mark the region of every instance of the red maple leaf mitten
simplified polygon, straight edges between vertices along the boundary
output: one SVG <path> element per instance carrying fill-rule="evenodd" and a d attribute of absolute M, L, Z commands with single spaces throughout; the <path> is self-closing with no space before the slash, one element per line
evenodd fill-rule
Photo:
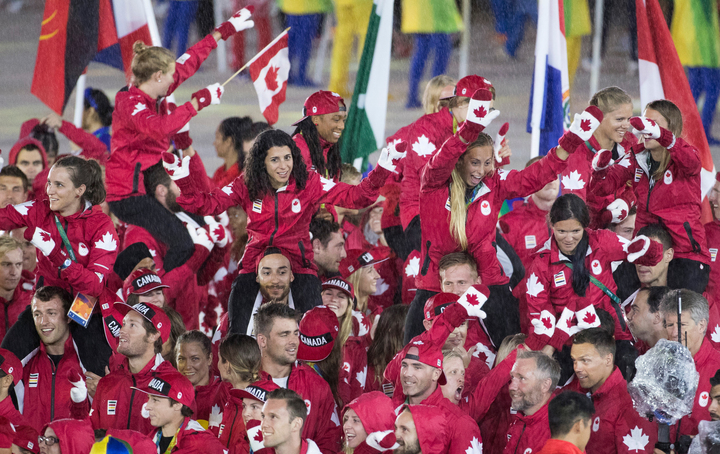
<path fill-rule="evenodd" d="M 602 214 L 602 225 L 607 225 L 611 223 L 616 224 L 624 221 L 628 217 L 630 210 L 636 205 L 636 196 L 631 186 L 626 185 L 623 190 L 614 201 L 607 206 L 605 211 Z"/>
<path fill-rule="evenodd" d="M 252 452 L 256 454 L 269 454 L 273 452 L 272 448 L 264 448 L 263 436 L 261 428 L 261 421 L 257 420 L 249 420 L 246 425 L 247 435 Z"/>
<path fill-rule="evenodd" d="M 638 265 L 649 266 L 655 266 L 662 260 L 663 254 L 663 245 L 658 241 L 652 240 L 644 235 L 639 235 L 623 247 L 628 254 L 627 261 Z"/>
<path fill-rule="evenodd" d="M 218 83 L 215 83 L 204 88 L 192 94 L 191 98 L 196 100 L 198 104 L 198 111 L 212 104 L 218 105 L 220 104 L 220 100 L 224 92 L 224 88 Z"/>
<path fill-rule="evenodd" d="M 590 328 L 599 327 L 600 325 L 600 321 L 595 310 L 594 306 L 591 304 L 576 312 L 576 317 L 578 322 L 577 325 L 578 330 L 582 330 Z"/>
<path fill-rule="evenodd" d="M 676 139 L 673 133 L 657 124 L 654 120 L 644 117 L 634 117 L 629 120 L 632 126 L 647 139 L 655 139 L 662 146 L 670 150 L 674 146 Z"/>
<path fill-rule="evenodd" d="M 509 123 L 507 122 L 502 125 L 502 126 L 496 136 L 493 149 L 495 158 L 498 166 L 503 166 L 509 164 L 509 157 L 506 156 L 505 158 L 500 157 L 499 152 L 502 148 L 505 142 L 505 137 L 509 129 Z"/>
<path fill-rule="evenodd" d="M 614 162 L 612 158 L 612 151 L 605 149 L 601 149 L 595 153 L 592 162 L 592 167 L 594 171 L 600 171 L 605 169 L 609 167 Z"/>
<path fill-rule="evenodd" d="M 254 10 L 254 6 L 250 5 L 238 11 L 227 21 L 218 26 L 215 30 L 219 32 L 223 40 L 226 40 L 236 33 L 254 27 L 254 21 L 249 20 Z"/>
<path fill-rule="evenodd" d="M 474 92 L 469 102 L 466 120 L 458 130 L 457 135 L 461 137 L 465 142 L 469 143 L 475 141 L 479 133 L 483 131 L 492 121 L 500 115 L 500 112 L 496 110 L 491 110 L 492 98 L 492 92 L 484 87 Z"/>
<path fill-rule="evenodd" d="M 458 302 L 467 312 L 469 317 L 477 317 L 482 319 L 486 319 L 486 313 L 482 311 L 482 307 L 489 297 L 490 295 L 490 291 L 487 286 L 481 284 L 477 284 L 468 288 L 468 290 L 459 298 Z"/>
<path fill-rule="evenodd" d="M 558 143 L 566 152 L 573 153 L 581 144 L 590 139 L 594 132 L 603 120 L 603 113 L 597 106 L 589 106 L 585 111 L 580 114 L 575 114 L 574 120 L 569 129 L 560 139 Z"/>

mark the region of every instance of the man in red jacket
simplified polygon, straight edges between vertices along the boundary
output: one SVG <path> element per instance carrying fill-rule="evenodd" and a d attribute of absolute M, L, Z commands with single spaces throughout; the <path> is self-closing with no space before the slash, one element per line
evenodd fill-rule
<path fill-rule="evenodd" d="M 591 436 L 592 417 L 595 411 L 592 401 L 588 397 L 574 391 L 564 391 L 551 401 L 548 407 L 548 415 L 551 437 L 546 443 L 538 454 L 582 454 Z"/>
<path fill-rule="evenodd" d="M 587 454 L 624 453 L 653 453 L 657 432 L 649 421 L 639 416 L 633 407 L 633 402 L 627 390 L 627 384 L 620 371 L 615 365 L 616 344 L 612 335 L 602 328 L 590 328 L 575 334 L 571 351 L 576 380 L 570 385 L 570 389 L 589 393 L 595 408 L 590 439 L 587 449 Z"/>
<path fill-rule="evenodd" d="M 150 422 L 156 429 L 150 436 L 157 446 L 159 453 L 206 454 L 227 454 L 221 443 L 211 432 L 207 431 L 196 421 L 191 418 L 193 412 L 192 407 L 195 395 L 193 387 L 189 380 L 177 371 L 172 371 L 153 373 L 151 379 L 143 385 L 132 388 L 148 395 L 146 407 Z"/>
<path fill-rule="evenodd" d="M 16 205 L 25 202 L 27 199 L 29 187 L 29 181 L 23 172 L 16 166 L 10 165 L 0 168 L 0 208 L 3 208 L 11 204 Z"/>
<path fill-rule="evenodd" d="M 693 357 L 696 368 L 700 376 L 693 407 L 692 413 L 684 417 L 676 424 L 671 427 L 671 442 L 682 443 L 684 437 L 697 435 L 699 421 L 711 419 L 709 411 L 711 385 L 710 380 L 720 368 L 720 352 L 713 348 L 709 339 L 705 338 L 709 317 L 708 302 L 701 294 L 685 289 L 670 291 L 661 302 L 660 309 L 664 316 L 668 339 L 677 340 L 679 331 L 682 342 L 689 350 Z M 681 322 L 682 328 L 678 329 L 678 298 L 682 300 Z"/>
<path fill-rule="evenodd" d="M 4 417 L 18 425 L 30 425 L 27 420 L 18 410 L 14 405 L 10 393 L 11 388 L 14 388 L 23 378 L 23 368 L 22 364 L 16 356 L 8 350 L 0 349 L 0 417 Z"/>
<path fill-rule="evenodd" d="M 72 296 L 66 291 L 58 287 L 42 287 L 36 291 L 32 301 L 32 317 L 41 342 L 39 347 L 22 360 L 25 364 L 23 380 L 24 390 L 20 405 L 23 413 L 32 427 L 39 431 L 48 423 L 57 419 L 69 418 L 84 419 L 88 414 L 90 407 L 87 397 L 87 392 L 83 375 L 85 369 L 79 357 L 76 344 L 71 336 L 67 314 L 72 302 Z"/>
<path fill-rule="evenodd" d="M 511 371 L 511 380 L 509 386 L 509 391 L 512 403 L 511 408 L 517 412 L 507 434 L 507 442 L 503 454 L 535 452 L 540 450 L 551 436 L 548 421 L 548 404 L 559 380 L 561 371 L 559 364 L 552 358 L 539 351 L 523 351 L 518 352 L 516 361 Z"/>
<path fill-rule="evenodd" d="M 670 290 L 668 287 L 643 287 L 637 293 L 627 312 L 628 327 L 629 327 L 635 340 L 634 344 L 639 354 L 644 354 L 650 348 L 654 347 L 659 340 L 667 338 L 667 330 L 665 326 L 663 315 L 659 309 L 661 301 Z"/>
<path fill-rule="evenodd" d="M 3 235 L 0 239 L 0 305 L 3 309 L 0 312 L 0 342 L 3 339 L 8 329 L 17 321 L 19 316 L 29 303 L 32 297 L 32 292 L 24 289 L 21 284 L 23 261 L 23 254 L 22 245 L 14 239 Z"/>
<path fill-rule="evenodd" d="M 112 370 L 98 382 L 90 413 L 93 429 L 131 429 L 147 434 L 151 432 L 153 428 L 148 419 L 147 411 L 143 411 L 147 398 L 130 387 L 146 386 L 152 378 L 152 374 L 175 370 L 170 363 L 164 361 L 161 354 L 163 343 L 169 339 L 171 328 L 170 320 L 162 309 L 141 303 L 130 306 L 124 303 L 116 303 L 114 308 L 124 316 L 120 331 L 116 357 L 111 362 Z"/>
<path fill-rule="evenodd" d="M 303 437 L 314 441 L 324 454 L 335 454 L 340 449 L 339 442 L 341 435 L 341 429 L 336 407 L 330 388 L 326 381 L 310 367 L 296 362 L 299 344 L 298 313 L 285 304 L 269 303 L 261 305 L 254 317 L 254 327 L 261 353 L 261 370 L 265 375 L 269 375 L 277 385 L 295 391 L 304 399 L 308 412 L 302 432 Z"/>

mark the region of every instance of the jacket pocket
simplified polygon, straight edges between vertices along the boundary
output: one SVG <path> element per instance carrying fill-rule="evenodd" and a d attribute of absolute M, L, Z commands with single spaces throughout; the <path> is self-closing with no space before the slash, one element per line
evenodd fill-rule
<path fill-rule="evenodd" d="M 427 273 L 430 263 L 430 253 L 429 255 L 431 245 L 431 241 L 427 240 L 429 241 L 426 241 L 426 254 L 421 271 L 421 275 L 425 276 Z"/>

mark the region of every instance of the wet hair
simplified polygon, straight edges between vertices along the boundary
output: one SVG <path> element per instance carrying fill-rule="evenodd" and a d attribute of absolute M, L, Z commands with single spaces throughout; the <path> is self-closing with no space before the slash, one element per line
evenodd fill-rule
<path fill-rule="evenodd" d="M 275 319 L 278 318 L 290 319 L 298 321 L 300 314 L 296 311 L 285 304 L 279 303 L 268 303 L 260 306 L 254 318 L 254 328 L 256 334 L 262 334 L 267 337 L 270 333 Z"/>
<path fill-rule="evenodd" d="M 465 252 L 454 252 L 441 257 L 438 268 L 438 272 L 441 272 L 451 267 L 463 265 L 467 265 L 473 273 L 477 276 L 478 273 L 477 268 L 477 264 L 474 258 L 469 253 Z"/>
<path fill-rule="evenodd" d="M 699 324 L 702 320 L 709 322 L 709 308 L 708 301 L 701 295 L 693 291 L 686 289 L 678 289 L 676 290 L 670 290 L 663 298 L 660 304 L 660 311 L 664 314 L 676 314 L 678 310 L 678 298 L 680 297 L 682 301 L 682 312 L 689 312 L 690 316 L 694 323 Z"/>
<path fill-rule="evenodd" d="M 577 220 L 581 225 L 583 229 L 587 229 L 590 222 L 590 216 L 588 208 L 584 201 L 578 196 L 574 194 L 565 194 L 556 199 L 551 208 L 549 215 L 550 224 L 553 225 L 559 222 L 572 219 Z M 590 274 L 585 264 L 586 252 L 589 245 L 589 240 L 587 232 L 585 230 L 582 238 L 571 257 L 569 257 L 573 267 L 572 274 L 572 284 L 574 292 L 579 296 L 584 297 L 590 281 Z"/>
<path fill-rule="evenodd" d="M 297 418 L 301 418 L 303 421 L 303 426 L 307 416 L 307 408 L 301 396 L 292 390 L 284 388 L 279 388 L 274 390 L 267 395 L 267 400 L 273 399 L 286 401 L 285 402 L 289 416 L 289 422 L 293 422 Z"/>
<path fill-rule="evenodd" d="M 408 305 L 397 304 L 399 305 L 393 305 L 385 309 L 380 316 L 373 340 L 367 352 L 367 363 L 374 368 L 375 379 L 379 382 L 383 382 L 383 376 L 385 369 L 393 358 L 403 347 L 405 319 L 409 309 Z"/>
<path fill-rule="evenodd" d="M 153 74 L 159 71 L 166 74 L 176 59 L 172 52 L 165 48 L 154 46 L 147 46 L 141 41 L 136 41 L 133 46 L 133 52 L 134 54 L 131 66 L 133 74 L 135 78 L 135 85 L 138 86 L 149 80 Z"/>
<path fill-rule="evenodd" d="M 584 344 L 592 344 L 600 354 L 600 355 L 605 356 L 609 354 L 615 355 L 616 349 L 616 344 L 612 335 L 607 332 L 608 331 L 601 327 L 583 329 L 573 336 L 573 345 Z"/>
<path fill-rule="evenodd" d="M 87 110 L 93 108 L 100 122 L 104 126 L 110 126 L 112 122 L 113 107 L 110 102 L 110 101 L 103 91 L 89 87 L 84 91 L 84 109 Z"/>
<path fill-rule="evenodd" d="M 208 358 L 212 353 L 212 344 L 210 338 L 199 330 L 189 330 L 191 331 L 186 331 L 179 336 L 176 342 L 174 351 L 175 357 L 179 353 L 180 345 L 186 343 L 195 343 L 199 344 L 204 353 Z"/>
<path fill-rule="evenodd" d="M 672 238 L 665 228 L 659 223 L 654 224 L 649 224 L 645 226 L 638 230 L 637 235 L 644 235 L 649 238 L 658 240 L 663 246 L 663 252 L 673 247 Z"/>
<path fill-rule="evenodd" d="M 289 147 L 292 156 L 293 164 L 291 175 L 294 179 L 296 187 L 301 190 L 305 188 L 308 177 L 308 172 L 300 150 L 290 135 L 280 130 L 268 130 L 259 135 L 249 153 L 245 170 L 245 183 L 251 200 L 256 200 L 274 192 L 265 163 L 268 151 L 271 147 Z"/>
<path fill-rule="evenodd" d="M 432 78 L 427 84 L 424 91 L 422 99 L 423 110 L 425 114 L 431 114 L 439 111 L 444 107 L 449 105 L 449 100 L 440 100 L 439 97 L 444 87 L 455 84 L 456 82 L 452 77 L 445 75 L 439 75 Z"/>
<path fill-rule="evenodd" d="M 33 298 L 43 302 L 48 302 L 57 297 L 61 301 L 64 313 L 68 312 L 71 306 L 74 297 L 66 290 L 60 287 L 52 286 L 45 286 L 37 289 L 35 292 Z"/>
<path fill-rule="evenodd" d="M 606 331 L 612 336 L 614 336 L 615 330 L 615 320 L 609 312 L 603 309 L 598 308 L 594 310 L 596 310 L 596 314 L 600 324 L 599 328 L 601 328 Z"/>
<path fill-rule="evenodd" d="M 53 159 L 57 156 L 59 149 L 59 144 L 54 130 L 45 124 L 36 124 L 29 133 L 29 137 L 36 139 L 41 143 L 49 159 Z M 30 148 L 30 146 L 25 146 L 24 149 L 29 150 L 38 148 Z"/>
<path fill-rule="evenodd" d="M 318 240 L 325 249 L 328 245 L 333 233 L 340 232 L 340 227 L 338 223 L 316 217 L 311 220 L 309 230 L 313 240 Z"/>
<path fill-rule="evenodd" d="M 552 393 L 557 386 L 560 378 L 561 372 L 560 366 L 556 360 L 542 352 L 538 351 L 520 350 L 517 355 L 517 360 L 524 359 L 534 359 L 536 364 L 535 371 L 535 375 L 538 380 L 543 381 L 549 379 L 551 380 L 551 385 L 548 392 Z"/>
<path fill-rule="evenodd" d="M 172 183 L 172 180 L 165 170 L 163 166 L 162 160 L 142 171 L 143 175 L 143 182 L 145 189 L 147 195 L 154 198 L 157 186 L 161 185 L 169 189 Z"/>
<path fill-rule="evenodd" d="M 85 159 L 81 157 L 73 156 L 63 156 L 54 163 L 53 167 L 64 168 L 67 170 L 73 185 L 77 188 L 83 185 L 87 186 L 81 198 L 81 203 L 87 201 L 94 205 L 98 205 L 105 201 L 106 191 L 104 186 L 102 169 L 97 161 L 93 159 Z"/>
<path fill-rule="evenodd" d="M 23 191 L 27 192 L 30 186 L 29 180 L 28 179 L 24 172 L 14 165 L 9 165 L 0 169 L 0 177 L 14 177 L 20 179 L 23 187 Z M 22 149 L 26 149 L 29 147 L 25 147 Z"/>
<path fill-rule="evenodd" d="M 664 298 L 670 290 L 670 288 L 665 286 L 654 286 L 650 287 L 644 287 L 639 290 L 638 296 L 640 292 L 648 292 L 647 302 L 649 309 L 650 313 L 657 313 L 660 309 L 660 304 Z"/>
<path fill-rule="evenodd" d="M 220 343 L 218 350 L 220 356 L 219 361 L 224 361 L 229 363 L 232 372 L 243 382 L 250 383 L 257 381 L 259 377 L 261 354 L 259 347 L 255 339 L 248 335 L 235 333 L 227 335 Z"/>
<path fill-rule="evenodd" d="M 657 100 L 648 104 L 645 109 L 653 109 L 662 115 L 668 123 L 667 129 L 677 137 L 681 136 L 683 128 L 683 120 L 681 111 L 675 104 L 667 100 Z M 652 176 L 657 182 L 662 178 L 669 164 L 671 157 L 669 151 L 664 150 L 657 169 Z"/>
<path fill-rule="evenodd" d="M 342 163 L 340 152 L 339 142 L 330 146 L 327 153 L 327 161 L 324 155 L 316 125 L 312 121 L 311 117 L 307 117 L 298 124 L 292 135 L 294 136 L 298 134 L 302 135 L 309 149 L 312 164 L 320 175 L 326 176 L 330 179 L 333 179 L 340 174 Z"/>
<path fill-rule="evenodd" d="M 615 86 L 611 86 L 603 89 L 595 93 L 592 97 L 589 103 L 591 105 L 596 106 L 605 114 L 606 114 L 615 110 L 621 106 L 627 104 L 632 104 L 632 99 L 625 91 L 620 88 Z"/>
<path fill-rule="evenodd" d="M 552 438 L 560 438 L 567 435 L 578 421 L 583 421 L 589 425 L 595 410 L 594 405 L 591 399 L 587 396 L 578 392 L 572 391 L 564 391 L 550 401 L 548 405 L 548 421 Z"/>
<path fill-rule="evenodd" d="M 255 137 L 252 130 L 253 123 L 251 118 L 249 116 L 241 117 L 234 116 L 224 119 L 219 125 L 218 129 L 224 140 L 231 137 L 234 148 L 238 158 L 237 162 L 238 168 L 242 171 L 245 166 L 245 156 L 243 150 L 243 145 L 245 141 L 251 140 Z"/>
<path fill-rule="evenodd" d="M 451 177 L 450 198 L 451 211 L 450 220 L 450 233 L 462 250 L 466 250 L 468 246 L 466 231 L 467 213 L 467 204 L 465 199 L 466 195 L 467 185 L 461 176 L 456 164 L 452 171 Z M 458 158 L 458 163 L 463 160 L 468 151 L 480 147 L 490 147 L 492 152 L 493 140 L 489 135 L 482 132 L 478 135 L 477 139 L 468 145 L 465 152 Z M 493 165 L 496 160 L 492 159 Z"/>
<path fill-rule="evenodd" d="M 186 331 L 186 327 L 181 315 L 173 308 L 166 304 L 161 309 L 165 312 L 169 319 L 171 324 L 171 332 L 168 340 L 170 349 L 167 360 L 176 368 L 177 366 L 175 352 L 175 348 L 177 341 Z M 160 338 L 161 346 L 161 352 L 162 350 L 162 341 Z"/>

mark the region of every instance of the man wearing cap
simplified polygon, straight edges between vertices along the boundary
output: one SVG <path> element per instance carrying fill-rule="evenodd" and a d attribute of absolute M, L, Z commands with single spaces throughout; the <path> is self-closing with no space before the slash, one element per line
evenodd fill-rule
<path fill-rule="evenodd" d="M 12 453 L 15 454 L 39 454 L 38 432 L 29 426 L 24 424 L 18 425 L 15 423 L 15 436 L 12 443 L 13 444 Z"/>
<path fill-rule="evenodd" d="M 704 225 L 707 245 L 711 258 L 711 265 L 709 282 L 705 291 L 706 295 L 718 295 L 720 292 L 720 261 L 718 251 L 720 251 L 720 172 L 717 172 L 714 185 L 708 194 L 708 198 L 712 210 L 713 220 Z"/>
<path fill-rule="evenodd" d="M 32 292 L 23 288 L 21 284 L 23 261 L 23 252 L 21 243 L 10 237 L 6 236 L 0 236 L 0 306 L 3 310 L 0 313 L 0 342 L 4 338 L 5 334 L 12 325 L 17 321 L 20 314 L 30 302 L 32 296 Z"/>
<path fill-rule="evenodd" d="M 302 397 L 292 390 L 284 389 L 277 389 L 268 394 L 266 403 L 263 408 L 263 418 L 261 426 L 263 447 L 272 448 L 279 454 L 319 454 L 323 452 L 312 439 L 301 438 L 304 431 L 304 425 L 307 420 L 307 401 L 303 402 Z M 254 453 L 259 451 L 253 448 Z"/>
<path fill-rule="evenodd" d="M 341 260 L 347 256 L 345 248 L 345 239 L 339 225 L 335 222 L 322 219 L 315 217 L 310 225 L 310 232 L 312 236 L 312 247 L 314 255 L 313 259 L 318 268 L 318 275 L 322 280 L 337 276 L 339 275 L 339 267 Z"/>
<path fill-rule="evenodd" d="M 0 416 L 7 418 L 17 424 L 22 424 L 29 425 L 29 421 L 22 415 L 14 405 L 10 393 L 11 389 L 13 390 L 23 378 L 23 368 L 19 359 L 12 353 L 5 349 L 0 349 Z"/>
<path fill-rule="evenodd" d="M 400 454 L 412 454 L 431 453 L 435 454 L 452 453 L 451 447 L 452 439 L 452 426 L 454 422 L 451 416 L 440 407 L 424 405 L 405 405 L 397 416 L 395 423 L 395 432 L 396 442 L 399 446 L 393 453 Z M 482 443 L 478 440 L 473 440 L 474 444 L 468 448 L 467 453 L 482 453 Z"/>
<path fill-rule="evenodd" d="M 329 386 L 311 367 L 296 363 L 300 341 L 296 311 L 283 304 L 271 303 L 261 306 L 255 316 L 254 321 L 258 344 L 261 351 L 261 370 L 263 378 L 271 377 L 274 382 L 280 386 L 297 392 L 305 401 L 308 411 L 307 419 L 303 429 L 303 437 L 313 440 L 324 454 L 336 453 L 339 449 L 341 430 L 335 402 Z"/>
<path fill-rule="evenodd" d="M 196 421 L 190 418 L 193 413 L 194 389 L 189 380 L 177 371 L 170 370 L 151 374 L 150 381 L 144 381 L 143 385 L 135 386 L 131 389 L 147 394 L 147 402 L 145 406 L 150 424 L 156 428 L 150 436 L 157 446 L 159 454 L 179 453 L 188 454 L 222 454 L 227 452 L 219 441 L 211 432 L 207 431 Z"/>
<path fill-rule="evenodd" d="M 150 433 L 153 427 L 147 417 L 147 412 L 142 411 L 147 400 L 145 395 L 130 387 L 148 385 L 153 373 L 161 373 L 174 370 L 170 363 L 164 361 L 161 354 L 163 343 L 169 339 L 171 327 L 170 320 L 162 309 L 143 303 L 136 303 L 133 307 L 123 303 L 116 303 L 115 308 L 123 317 L 123 324 L 120 330 L 117 352 L 124 357 L 114 370 L 99 380 L 92 405 L 91 420 L 94 429 L 131 429 L 146 434 Z"/>
<path fill-rule="evenodd" d="M 19 404 L 25 417 L 33 428 L 40 431 L 44 425 L 57 419 L 70 418 L 83 419 L 88 415 L 90 404 L 87 399 L 87 393 L 84 376 L 85 367 L 78 353 L 77 348 L 70 331 L 68 313 L 73 297 L 66 291 L 58 287 L 42 287 L 36 291 L 32 301 L 31 310 L 36 330 L 40 338 L 40 347 L 22 360 L 24 364 L 23 379 L 24 393 L 19 398 Z"/>

